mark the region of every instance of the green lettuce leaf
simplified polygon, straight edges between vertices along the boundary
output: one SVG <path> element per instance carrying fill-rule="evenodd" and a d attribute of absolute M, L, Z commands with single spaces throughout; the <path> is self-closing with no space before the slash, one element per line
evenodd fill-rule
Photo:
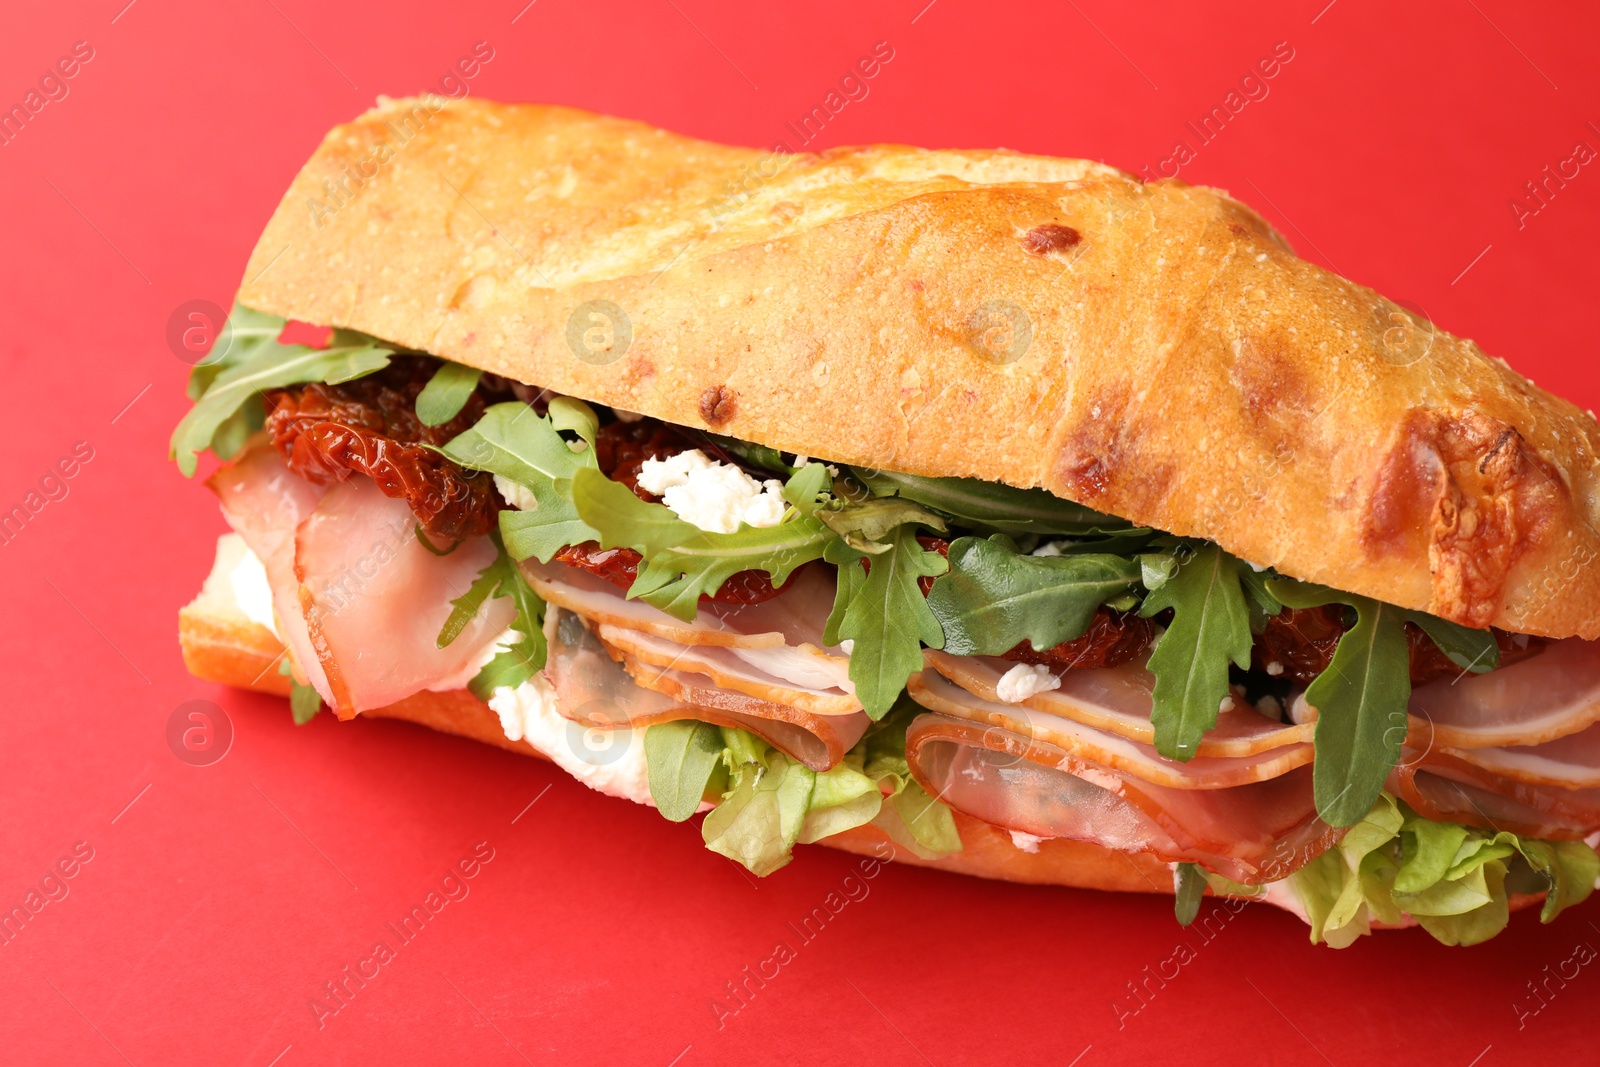
<path fill-rule="evenodd" d="M 1499 648 L 1492 631 L 1469 628 L 1423 612 L 1401 610 L 1402 617 L 1422 629 L 1439 649 L 1457 666 L 1473 673 L 1485 673 L 1496 668 L 1499 662 Z"/>
<path fill-rule="evenodd" d="M 572 501 L 572 479 L 580 470 L 597 470 L 592 445 L 575 453 L 559 429 L 566 428 L 593 436 L 592 410 L 587 420 L 582 416 L 587 407 L 552 402 L 547 416 L 538 416 L 530 406 L 516 401 L 492 405 L 475 426 L 452 439 L 439 451 L 465 468 L 488 471 L 527 489 L 538 506 L 529 510 L 505 509 L 500 514 L 500 532 L 508 552 L 515 559 L 536 558 L 545 564 L 564 546 L 598 540 L 598 533 L 583 521 Z"/>
<path fill-rule="evenodd" d="M 1092 554 L 1037 557 L 1021 553 L 1007 536 L 1000 533 L 989 538 L 965 537 L 956 539 L 949 547 L 949 571 L 933 583 L 927 603 L 943 630 L 945 651 L 963 655 L 1002 655 L 1025 639 L 1041 650 L 1084 635 L 1099 606 L 1130 591 L 1140 579 L 1140 565 L 1133 560 L 1112 555 Z"/>
<path fill-rule="evenodd" d="M 290 702 L 292 718 L 296 725 L 304 725 L 316 716 L 322 708 L 322 698 L 313 687 L 302 684 L 294 678 L 287 652 L 278 661 L 278 673 L 290 680 Z"/>
<path fill-rule="evenodd" d="M 963 850 L 963 845 L 950 808 L 926 792 L 911 775 L 905 753 L 907 728 L 912 720 L 924 710 L 903 693 L 887 716 L 871 726 L 851 754 L 860 756 L 864 773 L 877 784 L 886 801 L 873 823 L 897 845 L 924 859 L 931 859 Z"/>
<path fill-rule="evenodd" d="M 447 361 L 443 362 L 418 395 L 415 404 L 416 415 L 423 424 L 431 427 L 443 425 L 459 414 L 476 388 L 483 372 L 478 369 Z"/>
<path fill-rule="evenodd" d="M 1215 725 L 1223 700 L 1229 696 L 1229 662 L 1246 669 L 1250 662 L 1252 643 L 1249 614 L 1239 575 L 1241 562 L 1209 542 L 1194 548 L 1192 556 L 1146 595 L 1139 613 L 1148 618 L 1170 608 L 1175 614 L 1158 641 L 1147 663 L 1156 680 L 1151 718 L 1156 749 L 1165 757 L 1185 761 L 1193 757 L 1202 736 Z"/>
<path fill-rule="evenodd" d="M 1550 923 L 1561 911 L 1588 898 L 1600 873 L 1600 855 L 1583 842 L 1552 842 L 1425 819 L 1387 793 L 1382 793 L 1364 816 L 1353 825 L 1339 844 L 1289 877 L 1288 882 L 1310 918 L 1312 942 L 1344 947 L 1370 930 L 1371 922 L 1397 923 L 1408 914 L 1439 941 L 1451 945 L 1471 945 L 1491 938 L 1507 925 L 1511 892 L 1547 892 L 1540 920 Z"/>
<path fill-rule="evenodd" d="M 863 567 L 863 562 L 847 561 L 841 566 L 835 606 L 824 628 L 838 640 L 853 640 L 848 672 L 868 716 L 876 720 L 883 717 L 901 694 L 910 676 L 923 668 L 922 646 L 938 649 L 944 645 L 943 632 L 920 589 L 919 578 L 941 576 L 949 565 L 937 552 L 924 550 L 916 539 L 916 525 L 907 523 L 894 529 L 888 552 L 872 556 L 866 576 L 844 576 L 844 570 Z"/>
<path fill-rule="evenodd" d="M 580 519 L 597 532 L 594 538 L 603 548 L 630 547 L 644 558 L 628 594 L 686 621 L 694 618 L 701 595 L 713 595 L 730 576 L 743 570 L 761 570 L 770 575 L 774 585 L 782 585 L 795 568 L 820 557 L 836 536 L 815 518 L 800 513 L 772 527 L 756 528 L 743 525 L 733 533 L 706 532 L 679 518 L 667 507 L 641 500 L 624 485 L 610 480 L 594 468 L 585 468 L 572 479 L 572 498 Z M 808 484 L 816 476 L 806 475 Z"/>
<path fill-rule="evenodd" d="M 201 374 L 191 376 L 191 388 L 198 386 L 196 403 L 173 430 L 169 450 L 185 477 L 195 474 L 199 453 L 219 442 L 230 455 L 248 434 L 252 422 L 259 427 L 259 395 L 263 390 L 316 381 L 336 384 L 358 378 L 387 366 L 394 350 L 354 331 L 336 331 L 328 348 L 318 350 L 301 345 L 283 345 L 276 340 L 286 321 L 236 305 L 230 319 L 232 335 L 229 351 Z"/>

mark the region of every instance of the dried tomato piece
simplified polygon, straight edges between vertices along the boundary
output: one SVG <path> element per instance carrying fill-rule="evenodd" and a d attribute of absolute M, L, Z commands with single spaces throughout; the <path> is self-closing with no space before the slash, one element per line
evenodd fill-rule
<path fill-rule="evenodd" d="M 270 391 L 264 397 L 269 409 L 266 427 L 294 473 L 317 484 L 333 484 L 355 473 L 369 475 L 386 495 L 405 499 L 435 547 L 446 548 L 493 528 L 501 505 L 490 475 L 467 471 L 424 445 L 442 445 L 478 421 L 487 403 L 507 391 L 493 380 L 481 384 L 455 419 L 439 427 L 426 427 L 415 415 L 415 399 L 440 364 L 425 357 L 396 356 L 383 371 L 339 385 L 317 383 Z"/>
<path fill-rule="evenodd" d="M 1252 667 L 1273 674 L 1273 665 L 1277 666 L 1276 676 L 1287 678 L 1300 686 L 1307 686 L 1330 665 L 1340 636 L 1345 632 L 1346 609 L 1340 604 L 1307 609 L 1290 609 L 1268 620 L 1264 632 L 1256 638 L 1252 658 Z M 1411 685 L 1419 686 L 1443 677 L 1459 675 L 1463 670 L 1453 663 L 1419 627 L 1409 622 L 1405 624 L 1409 653 Z M 1493 631 L 1500 653 L 1499 665 L 1505 665 L 1538 653 L 1547 642 L 1540 638 L 1517 635 L 1497 629 Z"/>
<path fill-rule="evenodd" d="M 1154 639 L 1154 621 L 1130 612 L 1121 612 L 1102 606 L 1096 612 L 1087 631 L 1080 637 L 1041 651 L 1034 648 L 1031 641 L 1025 640 L 1004 655 L 1004 659 L 1020 663 L 1044 665 L 1054 670 L 1085 669 L 1114 666 L 1135 660 L 1149 648 Z"/>

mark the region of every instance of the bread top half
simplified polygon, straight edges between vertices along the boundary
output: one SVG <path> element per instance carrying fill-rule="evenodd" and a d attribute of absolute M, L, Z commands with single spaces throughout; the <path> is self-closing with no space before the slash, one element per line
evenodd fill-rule
<path fill-rule="evenodd" d="M 875 146 L 786 155 L 703 142 L 634 122 L 560 107 L 430 97 L 389 101 L 329 133 L 291 185 L 250 258 L 239 298 L 247 306 L 303 321 L 344 327 L 572 396 L 834 462 L 1035 487 L 1171 534 L 1208 538 L 1253 564 L 1460 622 L 1555 637 L 1600 637 L 1600 430 L 1593 417 L 1378 294 L 1301 260 L 1260 216 L 1220 191 L 1167 180 L 1148 183 L 1099 163 L 1009 153 Z"/>

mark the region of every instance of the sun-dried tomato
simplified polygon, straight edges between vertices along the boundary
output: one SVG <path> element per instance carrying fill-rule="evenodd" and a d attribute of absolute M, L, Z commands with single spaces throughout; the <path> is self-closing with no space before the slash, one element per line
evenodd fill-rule
<path fill-rule="evenodd" d="M 370 476 L 386 495 L 405 499 L 435 548 L 446 548 L 494 528 L 501 503 L 489 474 L 470 472 L 423 445 L 442 445 L 478 421 L 487 403 L 505 391 L 494 384 L 481 384 L 455 419 L 438 427 L 424 426 L 415 414 L 415 399 L 439 365 L 435 359 L 397 355 L 383 371 L 339 385 L 314 383 L 266 392 L 267 430 L 292 471 L 316 484 L 330 485 L 358 472 Z"/>
<path fill-rule="evenodd" d="M 1346 631 L 1346 609 L 1340 604 L 1306 609 L 1290 609 L 1269 619 L 1263 633 L 1256 638 L 1252 658 L 1253 667 L 1305 687 L 1330 666 L 1340 636 Z M 1463 669 L 1454 664 L 1420 628 L 1409 622 L 1405 624 L 1409 655 L 1411 685 L 1419 686 L 1443 677 L 1459 675 Z M 1505 665 L 1538 653 L 1546 642 L 1542 639 L 1516 635 L 1497 629 L 1493 631 L 1500 653 L 1499 665 Z"/>
<path fill-rule="evenodd" d="M 1154 639 L 1154 621 L 1130 612 L 1121 612 L 1102 606 L 1096 612 L 1087 631 L 1079 638 L 1064 642 L 1042 651 L 1036 650 L 1030 641 L 1025 640 L 1002 657 L 1013 662 L 1044 665 L 1055 670 L 1096 668 L 1114 666 L 1135 660 L 1150 647 Z"/>

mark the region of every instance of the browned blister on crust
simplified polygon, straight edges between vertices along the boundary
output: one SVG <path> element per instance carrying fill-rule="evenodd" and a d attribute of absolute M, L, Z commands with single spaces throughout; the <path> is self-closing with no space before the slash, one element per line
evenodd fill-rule
<path fill-rule="evenodd" d="M 240 298 L 251 307 L 312 322 L 344 326 L 560 392 L 836 462 L 1035 486 L 1171 533 L 1208 538 L 1257 565 L 1467 623 L 1550 636 L 1600 637 L 1595 420 L 1365 288 L 1299 260 L 1262 219 L 1223 193 L 1170 180 L 1146 184 L 1101 164 L 990 152 L 950 152 L 883 146 L 780 157 L 692 140 L 635 123 L 562 108 L 395 100 L 330 133 L 291 188 L 251 257 Z"/>

